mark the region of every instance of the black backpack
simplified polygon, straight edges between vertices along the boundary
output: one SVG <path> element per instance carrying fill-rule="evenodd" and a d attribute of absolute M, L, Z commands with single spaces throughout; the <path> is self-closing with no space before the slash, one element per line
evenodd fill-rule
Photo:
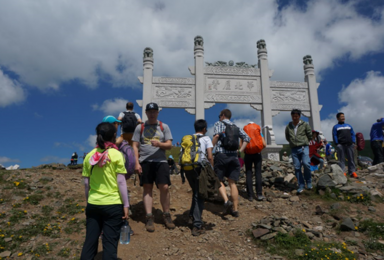
<path fill-rule="evenodd" d="M 137 119 L 135 115 L 135 112 L 124 112 L 124 116 L 122 119 L 122 129 L 124 133 L 133 133 L 137 125 Z"/>
<path fill-rule="evenodd" d="M 224 134 L 221 140 L 221 146 L 226 149 L 224 150 L 233 151 L 237 151 L 239 147 L 240 130 L 239 129 L 236 125 L 232 124 L 229 124 L 222 121 L 226 126 L 225 132 L 222 133 Z"/>

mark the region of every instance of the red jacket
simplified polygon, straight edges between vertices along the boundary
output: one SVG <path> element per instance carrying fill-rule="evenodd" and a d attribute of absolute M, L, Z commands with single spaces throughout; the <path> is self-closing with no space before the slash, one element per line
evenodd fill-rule
<path fill-rule="evenodd" d="M 318 152 L 317 152 L 320 147 L 322 147 L 322 143 L 320 142 L 318 142 L 312 139 L 309 143 L 309 156 L 310 158 L 314 155 L 320 158 L 322 157 L 318 154 Z"/>

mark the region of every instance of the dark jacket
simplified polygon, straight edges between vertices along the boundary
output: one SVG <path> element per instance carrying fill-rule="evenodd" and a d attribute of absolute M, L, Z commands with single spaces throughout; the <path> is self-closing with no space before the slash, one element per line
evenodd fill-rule
<path fill-rule="evenodd" d="M 355 132 L 354 131 L 351 125 L 347 124 L 343 123 L 345 124 L 336 124 L 333 128 L 332 134 L 333 136 L 333 141 L 335 145 L 341 144 L 344 145 L 350 145 L 356 142 Z"/>
<path fill-rule="evenodd" d="M 295 127 L 291 121 L 286 127 L 285 131 L 285 135 L 286 139 L 289 143 L 291 148 L 302 146 L 308 146 L 309 142 L 312 138 L 312 132 L 311 128 L 308 123 L 304 122 L 305 121 L 300 120 L 298 124 L 297 132 L 295 136 L 295 130 L 294 132 Z"/>
<path fill-rule="evenodd" d="M 371 141 L 383 141 L 383 131 L 382 127 L 384 126 L 384 118 L 382 118 L 381 121 L 374 124 L 373 124 L 371 129 L 370 136 Z"/>

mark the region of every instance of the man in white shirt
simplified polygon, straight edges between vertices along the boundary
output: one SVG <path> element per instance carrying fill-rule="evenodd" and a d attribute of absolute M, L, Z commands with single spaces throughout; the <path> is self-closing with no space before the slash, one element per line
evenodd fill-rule
<path fill-rule="evenodd" d="M 202 226 L 203 223 L 201 218 L 202 212 L 204 208 L 204 199 L 199 196 L 199 176 L 201 171 L 201 167 L 197 166 L 194 170 L 185 171 L 186 177 L 193 191 L 192 202 L 189 215 L 193 222 L 193 226 L 192 233 L 193 236 L 198 236 L 201 234 L 205 233 L 205 232 Z M 210 163 L 213 168 L 213 157 L 212 153 L 213 145 L 211 139 L 205 135 L 207 131 L 207 123 L 204 119 L 199 119 L 194 123 L 195 133 L 194 135 L 198 138 L 200 145 L 200 157 L 202 162 Z"/>
<path fill-rule="evenodd" d="M 118 117 L 118 120 L 122 121 L 121 126 L 121 137 L 119 137 L 119 139 L 123 139 L 129 142 L 129 143 L 132 147 L 132 137 L 135 129 L 137 125 L 142 123 L 141 116 L 133 111 L 134 105 L 131 101 L 126 104 L 126 109 L 128 109 L 124 112 L 121 112 Z M 124 125 L 126 127 L 125 132 L 123 129 Z"/>

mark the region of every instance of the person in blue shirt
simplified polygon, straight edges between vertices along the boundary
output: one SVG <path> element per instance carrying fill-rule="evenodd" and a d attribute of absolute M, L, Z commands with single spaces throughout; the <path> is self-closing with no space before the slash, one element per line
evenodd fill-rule
<path fill-rule="evenodd" d="M 373 166 L 374 165 L 384 162 L 383 145 L 383 136 L 384 118 L 381 118 L 377 120 L 377 122 L 372 125 L 370 133 L 371 144 L 371 148 L 373 152 L 374 156 Z"/>
<path fill-rule="evenodd" d="M 334 143 L 336 147 L 339 161 L 339 166 L 343 169 L 345 177 L 346 175 L 347 177 L 345 163 L 345 159 L 347 156 L 348 164 L 348 175 L 353 178 L 358 178 L 357 174 L 355 173 L 356 167 L 354 159 L 355 148 L 355 144 L 356 140 L 355 133 L 351 125 L 345 123 L 345 117 L 344 113 L 340 112 L 336 116 L 338 123 L 333 128 L 332 134 Z"/>

